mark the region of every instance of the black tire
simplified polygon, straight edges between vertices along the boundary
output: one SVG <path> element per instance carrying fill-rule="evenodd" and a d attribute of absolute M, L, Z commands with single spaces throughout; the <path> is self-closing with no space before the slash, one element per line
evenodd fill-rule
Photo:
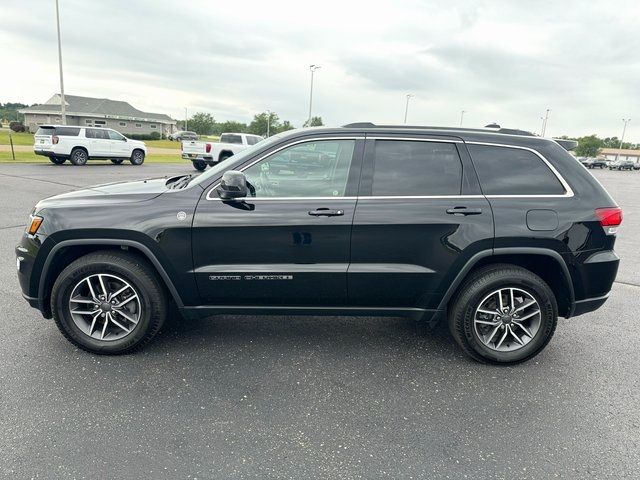
<path fill-rule="evenodd" d="M 195 169 L 199 171 L 203 171 L 206 169 L 207 165 L 205 162 L 201 161 L 194 161 L 192 162 Z"/>
<path fill-rule="evenodd" d="M 66 159 L 65 158 L 57 157 L 49 157 L 49 160 L 53 163 L 57 165 L 61 165 L 65 163 L 66 161 Z"/>
<path fill-rule="evenodd" d="M 145 159 L 145 155 L 144 151 L 139 149 L 134 149 L 130 158 L 130 163 L 134 165 L 141 165 L 143 164 Z"/>
<path fill-rule="evenodd" d="M 81 349 L 98 354 L 114 355 L 130 353 L 144 346 L 157 334 L 166 319 L 168 308 L 167 295 L 155 271 L 144 261 L 133 255 L 116 251 L 101 251 L 86 255 L 74 261 L 61 272 L 54 284 L 51 297 L 51 307 L 56 325 L 68 340 Z M 133 286 L 140 299 L 141 311 L 139 321 L 125 337 L 114 340 L 102 340 L 90 336 L 79 328 L 71 316 L 69 305 L 69 299 L 76 285 L 85 277 L 99 273 L 115 275 L 125 280 Z"/>
<path fill-rule="evenodd" d="M 119 165 L 123 163 L 124 159 L 119 158 L 117 159 L 111 159 L 111 162 L 116 165 Z"/>
<path fill-rule="evenodd" d="M 479 362 L 497 364 L 515 364 L 529 360 L 542 351 L 551 339 L 556 329 L 558 312 L 555 296 L 552 290 L 541 278 L 530 271 L 514 265 L 506 264 L 498 264 L 481 268 L 465 280 L 450 304 L 449 317 L 449 328 L 452 336 L 466 354 Z M 524 290 L 536 300 L 540 308 L 539 326 L 530 341 L 523 346 L 511 351 L 498 351 L 486 345 L 480 338 L 474 327 L 474 314 L 484 298 L 497 289 L 510 287 Z"/>
<path fill-rule="evenodd" d="M 88 160 L 88 155 L 87 151 L 82 148 L 77 148 L 77 147 L 72 150 L 70 158 L 71 163 L 76 166 L 82 166 L 86 164 Z"/>
<path fill-rule="evenodd" d="M 222 162 L 233 156 L 233 154 L 229 153 L 222 153 L 219 157 L 219 162 Z"/>

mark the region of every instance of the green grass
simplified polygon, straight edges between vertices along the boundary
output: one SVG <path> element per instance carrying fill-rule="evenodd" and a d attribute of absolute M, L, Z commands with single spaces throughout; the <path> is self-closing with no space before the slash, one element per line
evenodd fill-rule
<path fill-rule="evenodd" d="M 31 152 L 16 152 L 15 154 L 16 160 L 14 161 L 10 152 L 0 152 L 0 163 L 49 163 L 49 161 L 46 157 L 38 156 Z M 186 160 L 181 159 L 179 155 L 159 155 L 149 154 L 145 160 L 145 163 L 187 163 Z M 89 160 L 89 164 L 96 162 L 105 162 L 102 160 Z"/>
<path fill-rule="evenodd" d="M 2 128 L 0 130 L 0 145 L 10 145 L 9 136 L 10 134 L 14 145 L 33 145 L 33 134 L 29 133 L 15 133 L 8 129 Z"/>

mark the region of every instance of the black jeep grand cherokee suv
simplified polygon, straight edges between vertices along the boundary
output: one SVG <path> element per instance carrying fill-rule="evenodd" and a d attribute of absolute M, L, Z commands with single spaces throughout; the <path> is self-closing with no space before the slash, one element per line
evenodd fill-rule
<path fill-rule="evenodd" d="M 127 353 L 147 343 L 162 326 L 172 301 L 185 316 L 205 316 L 218 313 L 269 314 L 411 315 L 431 322 L 447 318 L 453 336 L 466 353 L 480 362 L 511 363 L 527 360 L 541 351 L 553 336 L 558 316 L 571 317 L 597 309 L 606 301 L 620 262 L 613 249 L 622 211 L 590 173 L 555 141 L 518 131 L 376 126 L 364 122 L 343 127 L 298 130 L 271 137 L 197 177 L 186 176 L 104 185 L 48 198 L 37 204 L 17 250 L 19 281 L 27 301 L 47 318 L 53 318 L 64 335 L 78 347 L 101 354 Z"/>

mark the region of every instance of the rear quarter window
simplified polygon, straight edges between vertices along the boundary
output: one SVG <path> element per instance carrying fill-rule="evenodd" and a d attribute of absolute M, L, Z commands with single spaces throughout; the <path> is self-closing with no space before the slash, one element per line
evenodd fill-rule
<path fill-rule="evenodd" d="M 80 131 L 80 128 L 68 127 L 56 127 L 55 132 L 56 130 L 56 135 L 61 136 L 78 136 Z"/>
<path fill-rule="evenodd" d="M 561 195 L 567 193 L 558 178 L 543 160 L 538 155 L 528 150 L 506 147 L 467 144 L 480 181 L 482 190 L 485 195 Z"/>

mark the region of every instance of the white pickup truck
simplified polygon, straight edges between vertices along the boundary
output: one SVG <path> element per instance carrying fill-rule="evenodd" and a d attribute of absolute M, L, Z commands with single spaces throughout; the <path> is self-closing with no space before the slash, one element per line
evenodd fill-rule
<path fill-rule="evenodd" d="M 212 166 L 253 145 L 263 140 L 263 137 L 257 135 L 240 133 L 223 133 L 220 137 L 220 141 L 216 142 L 198 141 L 194 140 L 186 141 L 182 141 L 182 158 L 193 162 L 194 168 L 200 171 L 206 170 L 207 165 Z"/>

